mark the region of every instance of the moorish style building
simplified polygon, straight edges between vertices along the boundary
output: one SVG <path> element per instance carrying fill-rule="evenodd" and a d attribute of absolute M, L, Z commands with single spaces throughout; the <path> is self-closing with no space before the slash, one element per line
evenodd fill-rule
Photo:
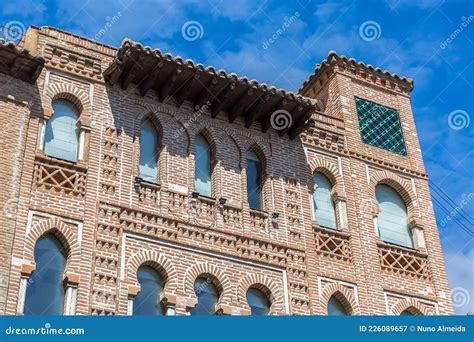
<path fill-rule="evenodd" d="M 453 314 L 443 257 L 410 102 L 413 81 L 331 52 L 295 94 L 168 54 L 126 39 L 118 49 L 50 27 L 30 27 L 19 44 L 0 43 L 0 173 L 2 185 L 0 189 L 0 313 L 10 315 L 188 315 L 218 314 L 229 315 L 348 315 Z"/>

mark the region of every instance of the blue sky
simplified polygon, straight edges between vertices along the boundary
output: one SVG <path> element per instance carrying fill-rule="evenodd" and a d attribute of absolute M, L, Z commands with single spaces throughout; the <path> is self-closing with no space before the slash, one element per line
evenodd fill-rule
<path fill-rule="evenodd" d="M 100 1 L 75 0 L 65 1 L 17 0 L 3 2 L 0 8 L 0 23 L 5 24 L 15 20 L 20 27 L 50 25 L 116 46 L 126 37 L 177 55 L 253 78 L 266 83 L 295 91 L 313 70 L 315 65 L 323 60 L 330 49 L 415 80 L 415 88 L 412 94 L 412 104 L 425 162 L 431 180 L 448 194 L 455 206 L 462 207 L 465 213 L 447 215 L 440 205 L 434 204 L 450 281 L 457 313 L 474 312 L 474 238 L 446 217 L 454 217 L 474 232 L 473 221 L 467 216 L 474 217 L 473 155 L 474 137 L 474 85 L 474 1 L 411 0 L 363 1 L 298 1 L 192 0 L 136 1 L 132 0 Z M 448 212 L 453 209 L 442 203 Z"/>

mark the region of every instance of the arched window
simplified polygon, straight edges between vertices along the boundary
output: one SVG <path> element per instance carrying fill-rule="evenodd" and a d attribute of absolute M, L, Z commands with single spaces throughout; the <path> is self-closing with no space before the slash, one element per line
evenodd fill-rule
<path fill-rule="evenodd" d="M 155 127 L 153 123 L 149 119 L 144 121 L 141 127 L 140 140 L 140 156 L 139 175 L 143 180 L 156 183 L 158 180 L 158 134 Z"/>
<path fill-rule="evenodd" d="M 247 175 L 247 192 L 249 207 L 255 209 L 262 210 L 262 174 L 262 168 L 261 163 L 257 155 L 252 149 L 246 152 L 247 167 L 246 171 Z"/>
<path fill-rule="evenodd" d="M 247 302 L 251 309 L 251 314 L 254 315 L 262 315 L 260 316 L 268 315 L 270 311 L 270 306 L 271 304 L 266 295 L 261 291 L 255 288 L 251 288 L 247 291 L 246 296 Z"/>
<path fill-rule="evenodd" d="M 382 184 L 376 186 L 376 197 L 380 207 L 380 212 L 377 219 L 377 224 L 380 238 L 384 241 L 411 248 L 413 248 L 413 245 L 411 233 L 407 223 L 407 210 L 404 201 L 394 189 L 386 185 Z"/>
<path fill-rule="evenodd" d="M 54 114 L 46 123 L 44 143 L 44 152 L 49 156 L 73 162 L 77 162 L 78 147 L 79 129 L 77 126 L 78 118 L 79 114 L 76 108 L 71 102 L 64 100 L 55 100 L 52 104 Z"/>
<path fill-rule="evenodd" d="M 411 312 L 407 309 L 403 311 L 399 314 L 402 316 L 413 316 L 413 313 Z"/>
<path fill-rule="evenodd" d="M 332 189 L 332 185 L 327 177 L 321 173 L 315 173 L 313 177 L 313 182 L 316 188 L 312 195 L 313 203 L 313 207 L 314 217 L 317 223 L 321 226 L 333 229 L 337 229 L 336 221 L 335 206 L 332 197 L 331 193 Z"/>
<path fill-rule="evenodd" d="M 203 135 L 200 134 L 196 136 L 195 141 L 196 154 L 195 157 L 195 191 L 202 195 L 210 197 L 212 196 L 212 155 L 211 148 L 208 142 Z"/>
<path fill-rule="evenodd" d="M 62 244 L 53 234 L 46 234 L 39 239 L 36 243 L 34 253 L 36 268 L 28 282 L 25 298 L 24 315 L 62 315 L 64 311 L 64 302 L 65 288 L 63 284 L 63 280 L 67 257 Z"/>
<path fill-rule="evenodd" d="M 332 315 L 336 316 L 340 315 L 344 316 L 345 315 L 349 315 L 349 314 L 344 306 L 341 302 L 337 297 L 333 295 L 330 299 L 329 298 L 327 309 L 328 307 L 328 315 Z"/>
<path fill-rule="evenodd" d="M 160 302 L 160 294 L 164 287 L 165 283 L 164 281 L 157 271 L 151 267 L 147 266 L 143 266 L 138 269 L 137 276 L 138 281 L 140 284 L 140 291 L 133 301 L 133 315 L 164 315 L 164 310 Z"/>
<path fill-rule="evenodd" d="M 194 286 L 194 290 L 196 295 L 198 299 L 198 302 L 191 312 L 191 315 L 216 315 L 215 308 L 218 301 L 219 297 L 218 291 L 216 287 L 209 278 L 199 277 L 195 282 Z"/>

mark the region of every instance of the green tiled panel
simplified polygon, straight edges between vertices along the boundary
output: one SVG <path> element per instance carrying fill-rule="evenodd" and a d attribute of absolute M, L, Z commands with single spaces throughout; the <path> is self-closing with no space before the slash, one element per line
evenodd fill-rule
<path fill-rule="evenodd" d="M 383 149 L 403 155 L 407 154 L 400 121 L 399 112 L 396 110 L 377 104 L 373 102 L 356 97 L 356 107 L 359 121 L 361 136 L 363 142 Z"/>

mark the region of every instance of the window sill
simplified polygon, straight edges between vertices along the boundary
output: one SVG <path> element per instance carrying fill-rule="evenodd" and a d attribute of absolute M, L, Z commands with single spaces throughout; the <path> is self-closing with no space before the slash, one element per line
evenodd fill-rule
<path fill-rule="evenodd" d="M 73 162 L 66 160 L 50 156 L 46 154 L 41 150 L 37 150 L 35 154 L 35 160 L 45 162 L 52 165 L 56 165 L 68 168 L 78 169 L 82 169 L 82 171 L 86 171 L 87 169 L 87 163 L 81 160 L 76 161 L 78 162 Z"/>
<path fill-rule="evenodd" d="M 145 180 L 138 176 L 135 177 L 135 182 L 136 184 L 145 186 L 158 189 L 161 189 L 161 184 L 159 183 L 146 180 Z"/>
<path fill-rule="evenodd" d="M 335 228 L 335 229 L 322 226 L 318 225 L 317 223 L 313 222 L 312 226 L 314 230 L 316 230 L 331 234 L 338 235 L 342 237 L 349 238 L 351 234 L 346 230 L 342 230 Z"/>
<path fill-rule="evenodd" d="M 204 202 L 211 203 L 216 203 L 216 198 L 209 196 L 203 195 L 197 192 L 193 192 L 193 195 L 198 195 L 194 197 Z"/>
<path fill-rule="evenodd" d="M 379 238 L 378 242 L 377 243 L 378 247 L 385 248 L 392 248 L 400 250 L 408 253 L 417 255 L 422 256 L 427 256 L 426 252 L 420 249 L 408 247 L 385 241 Z"/>
<path fill-rule="evenodd" d="M 256 216 L 265 217 L 263 218 L 268 218 L 269 214 L 268 212 L 263 210 L 251 208 L 249 208 L 249 212 L 254 215 Z"/>

